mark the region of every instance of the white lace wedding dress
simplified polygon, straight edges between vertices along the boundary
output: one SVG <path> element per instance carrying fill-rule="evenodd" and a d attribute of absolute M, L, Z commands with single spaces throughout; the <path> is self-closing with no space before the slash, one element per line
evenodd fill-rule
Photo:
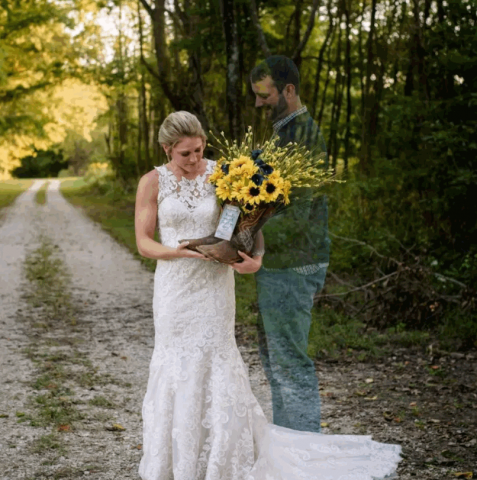
<path fill-rule="evenodd" d="M 369 436 L 328 435 L 296 431 L 268 424 L 262 410 L 250 388 L 247 369 L 237 348 L 234 335 L 235 308 L 234 271 L 228 266 L 198 259 L 158 260 L 155 275 L 154 301 L 155 346 L 150 366 L 148 386 L 143 405 L 144 439 L 139 474 L 143 480 L 368 480 L 393 474 L 400 459 L 400 446 L 375 443 Z M 164 166 L 156 167 L 159 175 L 158 213 L 160 240 L 162 244 L 176 248 L 180 239 L 203 237 L 214 232 L 220 212 L 212 186 L 206 182 L 216 163 L 208 159 L 205 173 L 193 180 L 182 179 L 179 183 L 174 174 Z"/>

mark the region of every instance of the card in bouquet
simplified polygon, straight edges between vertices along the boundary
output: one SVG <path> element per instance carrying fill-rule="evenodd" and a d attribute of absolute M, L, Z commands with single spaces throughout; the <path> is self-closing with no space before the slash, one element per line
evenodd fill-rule
<path fill-rule="evenodd" d="M 231 239 L 240 214 L 240 208 L 229 204 L 225 204 L 221 215 L 217 229 L 214 235 L 216 237 L 225 240 L 229 240 Z"/>

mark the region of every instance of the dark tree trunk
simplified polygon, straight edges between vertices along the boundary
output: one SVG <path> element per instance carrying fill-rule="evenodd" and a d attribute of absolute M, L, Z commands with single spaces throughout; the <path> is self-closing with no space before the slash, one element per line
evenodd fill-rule
<path fill-rule="evenodd" d="M 227 67 L 226 90 L 227 107 L 228 113 L 230 132 L 233 139 L 238 139 L 242 136 L 241 127 L 241 86 L 242 82 L 240 64 L 240 51 L 239 47 L 237 25 L 235 13 L 235 4 L 234 0 L 221 0 L 220 2 L 226 45 Z"/>
<path fill-rule="evenodd" d="M 326 101 L 326 95 L 328 88 L 330 80 L 330 76 L 332 66 L 331 55 L 331 47 L 333 43 L 333 37 L 329 45 L 327 58 L 328 66 L 327 71 L 324 88 L 323 90 L 321 104 L 319 113 L 318 118 L 318 125 L 321 127 Z M 333 35 L 334 37 L 334 32 Z"/>
<path fill-rule="evenodd" d="M 371 94 L 371 78 L 374 67 L 374 42 L 375 28 L 376 8 L 377 0 L 372 0 L 370 32 L 369 31 L 367 46 L 367 57 L 366 80 L 364 96 L 364 106 L 362 122 L 361 149 L 360 167 L 363 171 L 368 172 L 372 170 L 371 159 L 371 143 L 372 139 L 370 135 L 370 125 L 371 111 L 373 107 L 374 95 Z"/>
<path fill-rule="evenodd" d="M 333 16 L 331 12 L 331 0 L 328 0 L 327 10 L 328 10 L 329 25 L 325 39 L 321 45 L 318 57 L 317 70 L 316 70 L 314 87 L 312 105 L 312 117 L 315 118 L 318 101 L 320 81 L 321 79 L 321 73 L 323 65 L 324 54 L 328 45 L 328 41 L 329 41 L 334 30 Z"/>
<path fill-rule="evenodd" d="M 362 25 L 363 25 L 364 14 L 366 6 L 366 0 L 363 0 L 362 7 L 360 14 L 360 19 L 361 19 L 359 28 L 358 39 L 358 44 L 359 66 L 359 77 L 361 89 L 361 119 L 363 119 L 364 112 L 365 88 L 364 78 L 365 76 L 364 61 L 363 44 L 362 46 L 363 29 Z"/>
<path fill-rule="evenodd" d="M 150 143 L 149 138 L 149 128 L 147 111 L 147 99 L 144 66 L 140 65 L 140 89 L 139 112 L 139 125 L 138 127 L 140 132 L 139 141 L 143 140 L 145 159 L 144 171 L 148 171 L 152 169 L 153 165 L 151 159 L 149 147 Z M 137 5 L 138 9 L 139 42 L 140 52 L 141 59 L 144 57 L 143 50 L 144 39 L 143 35 L 142 22 L 139 1 Z M 140 146 L 138 150 L 141 150 Z"/>
<path fill-rule="evenodd" d="M 295 9 L 293 17 L 293 22 L 294 26 L 293 30 L 292 47 L 290 54 L 290 56 L 293 56 L 293 52 L 297 51 L 297 49 L 300 43 L 301 35 L 301 24 L 303 5 L 303 0 L 295 0 Z M 302 58 L 301 60 L 301 50 L 294 59 L 294 61 L 300 71 Z"/>
<path fill-rule="evenodd" d="M 342 82 L 341 60 L 342 42 L 342 31 L 340 28 L 338 39 L 338 43 L 336 53 L 335 66 L 336 76 L 335 81 L 331 115 L 330 130 L 328 144 L 328 150 L 332 156 L 332 161 L 331 166 L 335 171 L 336 167 L 336 153 L 337 131 L 338 127 L 337 120 L 339 117 L 339 111 L 341 107 L 339 99 Z M 341 20 L 343 14 L 340 10 L 337 19 L 338 17 L 338 24 Z"/>
<path fill-rule="evenodd" d="M 347 100 L 346 119 L 345 148 L 343 162 L 344 160 L 344 169 L 347 170 L 350 150 L 350 141 L 351 119 L 352 106 L 351 91 L 351 53 L 350 28 L 351 0 L 344 0 L 344 10 L 346 21 L 346 57 L 345 59 Z"/>

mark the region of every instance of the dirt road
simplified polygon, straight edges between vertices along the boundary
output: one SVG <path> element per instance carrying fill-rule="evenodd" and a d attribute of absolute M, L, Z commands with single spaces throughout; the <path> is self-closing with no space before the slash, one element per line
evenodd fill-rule
<path fill-rule="evenodd" d="M 8 211 L 0 228 L 2 258 L 1 262 L 0 365 L 1 369 L 0 406 L 0 479 L 41 478 L 74 478 L 85 473 L 89 478 L 108 479 L 136 478 L 142 440 L 141 406 L 147 383 L 148 367 L 154 344 L 154 334 L 152 314 L 153 274 L 147 270 L 123 247 L 64 199 L 60 193 L 58 181 L 50 181 L 47 193 L 47 204 L 42 206 L 35 203 L 35 194 L 43 182 L 39 181 L 22 195 Z M 23 291 L 29 287 L 22 267 L 26 257 L 45 241 L 49 241 L 54 247 L 54 257 L 63 263 L 70 275 L 67 283 L 75 311 L 75 326 L 58 322 L 43 329 L 36 324 L 42 321 L 41 312 L 37 312 L 23 299 Z M 67 430 L 52 437 L 55 425 L 32 427 L 23 418 L 35 417 L 35 398 L 49 390 L 33 388 L 44 371 L 43 359 L 60 364 L 67 370 L 60 380 L 72 391 L 71 401 L 79 417 Z M 270 409 L 269 394 L 265 378 L 257 362 L 252 362 L 255 366 L 252 377 L 255 391 L 269 413 Z M 77 372 L 80 362 L 83 369 L 79 378 Z M 243 347 L 245 358 L 251 355 Z M 34 346 L 34 355 L 27 355 Z"/>
<path fill-rule="evenodd" d="M 0 480 L 80 478 L 84 476 L 100 480 L 136 479 L 142 440 L 141 406 L 147 383 L 148 367 L 154 340 L 152 313 L 153 274 L 144 268 L 130 253 L 61 196 L 58 181 L 50 181 L 45 206 L 35 204 L 35 193 L 41 185 L 40 181 L 18 198 L 6 213 L 0 226 L 0 369 Z M 477 458 L 475 442 L 475 357 L 461 354 L 442 360 L 422 357 L 404 349 L 381 364 L 317 363 L 322 393 L 322 418 L 329 424 L 323 433 L 372 434 L 377 441 L 402 444 L 406 458 L 400 468 L 402 480 L 455 478 L 459 470 L 468 473 L 472 459 Z M 462 371 L 465 397 L 456 397 L 454 391 L 439 390 L 443 406 L 459 401 L 446 412 L 432 392 L 429 412 L 417 411 L 421 404 L 419 395 L 421 371 L 431 361 Z M 253 390 L 270 420 L 271 414 L 270 393 L 256 350 L 239 332 L 238 341 L 245 362 L 249 365 Z M 453 435 L 440 429 L 448 418 L 459 418 L 467 418 L 467 425 L 455 427 Z M 48 309 L 41 305 L 42 297 L 48 298 Z"/>

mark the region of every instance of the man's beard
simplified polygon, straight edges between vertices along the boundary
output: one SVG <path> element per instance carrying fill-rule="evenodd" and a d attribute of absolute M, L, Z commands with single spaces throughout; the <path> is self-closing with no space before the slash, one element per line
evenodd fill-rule
<path fill-rule="evenodd" d="M 287 116 L 288 105 L 283 94 L 279 94 L 279 96 L 277 104 L 269 108 L 270 113 L 268 117 L 271 122 L 274 123 L 278 121 Z"/>

